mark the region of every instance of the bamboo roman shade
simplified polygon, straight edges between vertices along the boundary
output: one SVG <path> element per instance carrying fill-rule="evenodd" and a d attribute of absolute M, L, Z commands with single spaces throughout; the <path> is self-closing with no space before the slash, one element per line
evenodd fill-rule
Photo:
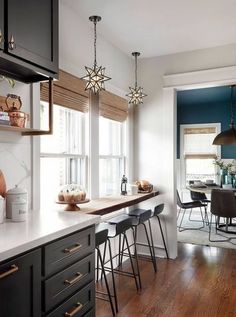
<path fill-rule="evenodd" d="M 216 128 L 214 127 L 208 126 L 210 127 L 201 127 L 185 128 L 184 131 L 184 155 L 186 159 L 212 159 L 216 158 L 217 154 L 217 149 L 216 147 L 212 145 L 212 143 L 216 135 Z"/>
<path fill-rule="evenodd" d="M 122 122 L 126 120 L 128 115 L 128 104 L 127 100 L 114 94 L 107 91 L 102 91 L 100 94 L 100 109 L 99 107 L 100 116 L 102 116 L 109 119 L 117 121 Z"/>
<path fill-rule="evenodd" d="M 59 81 L 54 81 L 53 90 L 53 99 L 55 104 L 83 112 L 87 112 L 89 108 L 89 94 L 85 90 L 85 82 L 79 78 L 71 74 L 61 70 L 59 72 Z M 43 81 L 40 86 L 40 96 L 41 100 L 45 101 L 49 101 L 49 96 L 48 83 Z"/>

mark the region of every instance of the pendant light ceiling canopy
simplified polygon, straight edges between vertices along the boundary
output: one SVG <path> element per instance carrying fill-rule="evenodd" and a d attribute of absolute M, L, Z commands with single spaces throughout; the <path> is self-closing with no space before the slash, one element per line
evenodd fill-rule
<path fill-rule="evenodd" d="M 236 130 L 234 125 L 234 121 L 233 102 L 233 90 L 235 86 L 236 85 L 232 85 L 230 86 L 231 90 L 231 95 L 230 108 L 231 118 L 229 127 L 231 127 L 227 130 L 222 132 L 216 136 L 213 142 L 214 145 L 236 145 Z"/>
<path fill-rule="evenodd" d="M 130 87 L 129 86 L 130 92 L 130 93 L 126 95 L 126 96 L 130 98 L 129 101 L 130 104 L 138 105 L 143 103 L 143 98 L 147 96 L 143 91 L 143 89 L 142 87 L 138 87 L 137 80 L 137 57 L 141 55 L 140 54 L 139 52 L 133 52 L 132 55 L 133 56 L 135 57 L 135 83 L 134 88 Z"/>
<path fill-rule="evenodd" d="M 97 40 L 97 34 L 96 27 L 98 22 L 102 20 L 100 16 L 91 16 L 90 15 L 89 20 L 94 23 L 94 64 L 92 68 L 85 66 L 86 72 L 87 74 L 83 77 L 81 78 L 87 80 L 87 84 L 86 85 L 85 90 L 90 90 L 94 93 L 97 94 L 100 90 L 105 90 L 105 86 L 104 82 L 110 80 L 111 78 L 105 75 L 105 67 L 99 66 L 97 64 L 97 46 L 96 48 Z"/>

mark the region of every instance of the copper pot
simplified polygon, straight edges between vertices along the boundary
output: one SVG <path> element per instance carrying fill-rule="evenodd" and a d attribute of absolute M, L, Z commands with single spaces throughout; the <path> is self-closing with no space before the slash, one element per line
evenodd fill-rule
<path fill-rule="evenodd" d="M 10 122 L 11 126 L 13 126 L 22 128 L 26 128 L 27 121 L 29 118 L 29 116 L 25 113 L 19 110 L 21 109 L 22 103 L 20 96 L 19 96 L 12 94 L 8 94 L 5 101 L 8 109 L 8 114 L 10 118 Z"/>
<path fill-rule="evenodd" d="M 28 115 L 25 113 L 21 111 L 9 111 L 8 114 L 10 118 L 10 122 L 11 126 L 14 126 L 22 128 L 26 128 L 27 121 L 28 119 Z"/>

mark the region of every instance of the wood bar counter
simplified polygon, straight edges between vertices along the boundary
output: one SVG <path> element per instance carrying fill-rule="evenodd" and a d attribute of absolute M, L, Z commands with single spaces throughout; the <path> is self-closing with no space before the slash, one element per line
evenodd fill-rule
<path fill-rule="evenodd" d="M 115 196 L 109 196 L 92 200 L 88 203 L 80 206 L 82 212 L 97 215 L 104 215 L 109 213 L 115 211 L 134 205 L 147 200 L 156 196 L 159 195 L 159 191 L 153 191 L 149 193 L 139 193 L 135 195 Z"/>

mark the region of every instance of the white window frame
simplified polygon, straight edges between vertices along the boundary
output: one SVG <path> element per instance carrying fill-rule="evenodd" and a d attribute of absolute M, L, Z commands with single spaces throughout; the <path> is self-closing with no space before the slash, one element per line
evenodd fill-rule
<path fill-rule="evenodd" d="M 120 138 L 121 142 L 120 147 L 121 145 L 121 155 L 114 155 L 110 154 L 106 155 L 99 155 L 99 161 L 100 163 L 100 159 L 119 159 L 120 169 L 121 172 L 122 170 L 122 173 L 127 175 L 127 159 L 126 150 L 127 150 L 124 145 L 126 143 L 127 145 L 128 141 L 127 139 L 125 143 L 125 138 L 128 139 L 128 127 L 127 120 L 123 122 L 121 122 Z M 100 187 L 99 189 L 99 195 L 100 193 Z M 126 134 L 125 132 L 126 130 Z"/>
<path fill-rule="evenodd" d="M 82 141 L 81 150 L 82 154 L 66 153 L 52 153 L 54 152 L 49 153 L 41 152 L 41 147 L 40 150 L 40 161 L 41 163 L 41 158 L 45 158 L 72 159 L 81 159 L 83 162 L 85 170 L 84 181 L 83 185 L 87 190 L 88 186 L 88 155 L 86 155 L 86 120 L 85 115 L 82 119 L 82 127 L 81 131 L 82 135 L 81 139 Z M 71 183 L 69 166 L 68 165 L 66 172 L 66 183 Z M 66 109 L 67 108 L 56 104 L 53 106 L 57 106 L 62 107 Z M 41 193 L 40 195 L 40 201 L 41 199 Z M 75 111 L 77 110 L 71 109 Z M 68 135 L 69 131 L 67 131 Z M 40 175 L 40 179 L 41 177 L 41 173 Z"/>
<path fill-rule="evenodd" d="M 216 128 L 216 134 L 219 134 L 221 131 L 221 123 L 208 123 L 210 124 L 204 123 L 205 124 L 198 123 L 200 124 L 181 124 L 180 127 L 180 184 L 181 188 L 186 188 L 186 167 L 184 155 L 184 129 L 189 128 L 203 128 L 212 127 Z M 216 152 L 218 157 L 221 157 L 221 146 L 217 146 L 217 150 Z"/>

